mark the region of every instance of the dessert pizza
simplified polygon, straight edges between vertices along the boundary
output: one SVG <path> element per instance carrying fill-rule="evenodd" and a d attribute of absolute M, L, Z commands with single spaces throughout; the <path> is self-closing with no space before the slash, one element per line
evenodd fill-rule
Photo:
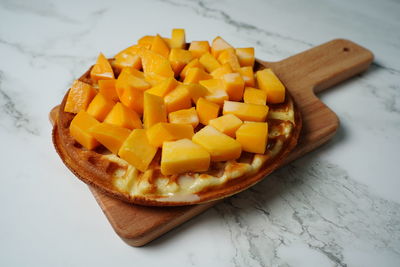
<path fill-rule="evenodd" d="M 283 84 L 271 69 L 266 68 L 255 59 L 254 48 L 235 48 L 218 36 L 210 43 L 206 41 L 194 41 L 186 43 L 184 29 L 173 29 L 171 38 L 164 38 L 159 35 L 142 37 L 137 43 L 123 50 L 110 59 L 100 54 L 95 65 L 74 82 L 61 103 L 53 133 L 53 140 L 56 150 L 67 167 L 82 181 L 124 201 L 143 205 L 166 206 L 196 204 L 223 198 L 241 191 L 255 184 L 278 167 L 295 146 L 301 129 L 301 118 L 293 100 Z"/>

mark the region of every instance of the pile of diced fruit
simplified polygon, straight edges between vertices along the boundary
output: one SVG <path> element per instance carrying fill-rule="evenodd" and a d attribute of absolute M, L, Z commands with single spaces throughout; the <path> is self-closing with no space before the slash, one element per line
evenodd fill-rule
<path fill-rule="evenodd" d="M 70 135 L 86 149 L 91 150 L 101 145 L 141 171 L 145 171 L 154 158 L 158 150 L 161 149 L 161 171 L 164 176 L 189 172 L 200 172 L 208 170 L 211 162 L 228 161 L 238 159 L 243 151 L 264 154 L 266 149 L 268 138 L 268 125 L 266 121 L 269 108 L 266 103 L 282 103 L 285 99 L 285 88 L 270 68 L 253 73 L 253 69 L 255 61 L 254 48 L 234 48 L 220 37 L 216 37 L 209 46 L 209 41 L 196 41 L 186 44 L 185 31 L 181 29 L 173 29 L 171 38 L 164 38 L 159 35 L 142 37 L 136 44 L 120 52 L 111 60 L 107 60 L 101 52 L 90 73 L 91 84 L 76 80 L 69 91 L 64 111 L 76 114 L 70 125 Z"/>

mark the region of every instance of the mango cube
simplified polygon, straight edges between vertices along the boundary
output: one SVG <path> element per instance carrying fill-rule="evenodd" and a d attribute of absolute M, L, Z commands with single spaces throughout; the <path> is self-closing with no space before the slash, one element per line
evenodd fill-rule
<path fill-rule="evenodd" d="M 110 64 L 107 58 L 101 53 L 100 53 L 97 59 L 96 63 L 93 67 L 90 72 L 90 76 L 92 80 L 96 83 L 98 80 L 113 79 L 114 79 L 114 73 Z"/>
<path fill-rule="evenodd" d="M 131 87 L 127 87 L 129 88 L 124 89 L 122 94 L 120 98 L 121 103 L 130 109 L 141 115 L 143 114 L 144 100 L 144 91 L 140 90 Z"/>
<path fill-rule="evenodd" d="M 144 90 L 148 89 L 151 85 L 147 82 L 144 79 L 144 75 L 140 71 L 130 68 L 124 68 L 121 72 L 115 84 L 116 92 L 120 99 L 125 89 L 130 88 L 143 91 Z"/>
<path fill-rule="evenodd" d="M 147 130 L 147 134 L 148 140 L 150 144 L 156 147 L 161 147 L 164 141 L 173 141 L 186 138 L 191 139 L 194 134 L 194 131 L 192 126 L 188 124 L 184 124 L 162 123 L 162 122 L 154 125 Z"/>
<path fill-rule="evenodd" d="M 193 142 L 201 146 L 210 153 L 211 161 L 224 161 L 233 160 L 239 158 L 241 154 L 241 144 L 237 141 L 229 136 L 217 130 L 213 127 L 208 125 L 203 128 L 194 135 L 192 139 Z"/>
<path fill-rule="evenodd" d="M 182 109 L 186 109 L 191 107 L 191 97 L 188 90 L 186 85 L 180 84 L 174 90 L 169 93 L 164 97 L 164 101 L 166 105 L 167 111 L 168 113 Z"/>
<path fill-rule="evenodd" d="M 196 104 L 196 108 L 198 115 L 200 123 L 204 125 L 208 125 L 210 120 L 218 117 L 220 107 L 219 105 L 205 99 L 201 97 L 202 98 L 199 98 Z"/>
<path fill-rule="evenodd" d="M 142 63 L 143 70 L 145 74 L 148 73 L 154 73 L 164 77 L 173 77 L 174 73 L 169 62 L 167 58 L 153 51 L 143 49 L 141 53 Z"/>
<path fill-rule="evenodd" d="M 189 109 L 184 109 L 169 113 L 168 115 L 168 119 L 170 123 L 181 124 L 190 124 L 194 129 L 199 124 L 199 120 L 198 115 L 195 108 L 193 107 Z"/>
<path fill-rule="evenodd" d="M 225 90 L 229 96 L 229 99 L 235 101 L 241 101 L 243 96 L 244 86 L 244 81 L 242 77 L 239 73 L 230 73 L 223 76 L 222 77 L 223 84 Z"/>
<path fill-rule="evenodd" d="M 267 95 L 267 102 L 275 104 L 284 102 L 285 98 L 285 87 L 279 79 L 274 73 L 271 69 L 266 69 L 258 71 L 257 70 L 256 76 L 259 88 L 265 91 Z"/>
<path fill-rule="evenodd" d="M 143 172 L 146 170 L 153 159 L 157 151 L 157 147 L 152 146 L 148 141 L 147 134 L 145 129 L 134 129 L 126 139 L 120 148 L 118 154 L 120 157 L 139 170 Z"/>
<path fill-rule="evenodd" d="M 242 150 L 253 153 L 264 154 L 266 148 L 268 137 L 268 124 L 264 122 L 246 122 L 240 126 L 240 127 L 236 132 L 236 140 L 242 145 Z"/>
<path fill-rule="evenodd" d="M 99 80 L 98 82 L 99 88 L 99 92 L 109 99 L 114 101 L 118 101 L 119 100 L 118 93 L 117 95 L 115 84 L 116 86 L 116 79 L 112 79 L 108 80 Z"/>
<path fill-rule="evenodd" d="M 254 49 L 253 47 L 250 47 L 246 48 L 237 48 L 235 51 L 239 61 L 241 67 L 248 66 L 253 67 L 254 65 L 255 60 Z"/>
<path fill-rule="evenodd" d="M 167 118 L 166 107 L 164 101 L 162 97 L 151 94 L 145 92 L 144 97 L 144 111 L 143 116 L 144 128 L 149 128 L 153 125 L 159 122 L 167 122 Z"/>
<path fill-rule="evenodd" d="M 190 44 L 189 49 L 188 49 L 192 54 L 194 58 L 199 58 L 204 54 L 210 52 L 210 46 L 208 41 L 192 41 Z"/>
<path fill-rule="evenodd" d="M 264 122 L 266 119 L 269 110 L 268 106 L 262 105 L 251 104 L 239 102 L 229 101 L 225 101 L 224 104 L 223 109 L 223 113 L 224 115 L 228 114 L 232 114 L 237 116 L 237 117 L 243 121 L 247 121 Z"/>
<path fill-rule="evenodd" d="M 72 86 L 69 91 L 66 103 L 64 108 L 64 112 L 77 113 L 82 110 L 86 110 L 87 107 L 94 97 L 95 97 L 96 93 L 95 89 L 89 84 L 82 82 L 78 80 L 75 80 L 72 85 Z"/>
<path fill-rule="evenodd" d="M 156 73 L 146 73 L 144 74 L 144 78 L 151 86 L 155 86 L 159 84 L 164 81 L 165 81 L 166 77 L 160 75 Z M 173 76 L 172 76 L 168 78 L 173 78 Z"/>
<path fill-rule="evenodd" d="M 173 29 L 171 34 L 170 47 L 173 48 L 177 48 L 184 49 L 186 45 L 185 30 L 183 29 Z"/>
<path fill-rule="evenodd" d="M 235 137 L 235 133 L 236 131 L 242 124 L 243 123 L 239 118 L 232 114 L 227 114 L 211 120 L 209 121 L 209 125 L 213 126 L 214 128 L 223 133 L 232 137 Z"/>
<path fill-rule="evenodd" d="M 184 84 L 197 83 L 202 80 L 212 79 L 211 78 L 213 77 L 202 69 L 200 68 L 195 67 L 197 68 L 189 68 L 186 73 L 185 79 L 184 80 Z"/>
<path fill-rule="evenodd" d="M 209 73 L 220 67 L 221 65 L 216 58 L 209 53 L 204 53 L 199 59 L 199 61 Z"/>
<path fill-rule="evenodd" d="M 139 129 L 143 128 L 142 123 L 139 116 L 135 111 L 128 108 L 119 102 L 114 105 L 114 106 L 107 116 L 104 120 L 104 123 L 107 123 L 122 127 L 129 129 Z"/>
<path fill-rule="evenodd" d="M 248 66 L 249 67 L 241 67 L 239 71 L 240 75 L 241 74 L 246 86 L 250 87 L 254 87 L 255 85 L 255 79 L 254 75 L 253 68 Z"/>
<path fill-rule="evenodd" d="M 187 72 L 190 68 L 199 68 L 203 70 L 204 70 L 204 68 L 202 64 L 201 64 L 197 58 L 195 58 L 186 65 L 182 70 L 180 74 L 181 81 L 182 80 L 184 80 L 186 76 Z"/>
<path fill-rule="evenodd" d="M 172 48 L 168 57 L 172 68 L 176 76 L 177 75 L 178 75 L 186 65 L 192 61 L 193 59 L 192 53 L 190 51 L 178 48 Z"/>
<path fill-rule="evenodd" d="M 112 64 L 116 69 L 121 70 L 127 67 L 137 69 L 139 70 L 142 67 L 141 58 L 138 54 L 127 53 L 123 53 L 115 56 L 115 59 Z"/>
<path fill-rule="evenodd" d="M 148 35 L 141 37 L 137 42 L 138 45 L 150 45 L 151 47 L 154 37 L 155 36 Z"/>
<path fill-rule="evenodd" d="M 174 77 L 171 77 L 164 80 L 146 91 L 148 93 L 162 97 L 163 97 L 171 91 L 176 88 L 179 83 L 178 82 Z"/>
<path fill-rule="evenodd" d="M 215 80 L 216 79 L 222 78 L 223 75 L 230 73 L 234 72 L 233 71 L 230 65 L 231 64 L 226 63 L 224 64 L 223 64 L 218 68 L 211 72 L 211 74 Z"/>
<path fill-rule="evenodd" d="M 76 141 L 84 147 L 89 150 L 93 149 L 99 145 L 98 141 L 92 136 L 89 130 L 96 125 L 100 124 L 97 120 L 85 112 L 86 111 L 81 110 L 72 120 L 69 128 L 70 134 Z"/>
<path fill-rule="evenodd" d="M 230 65 L 233 71 L 237 72 L 240 70 L 240 66 L 239 61 L 233 48 L 228 48 L 220 53 L 218 57 L 218 61 L 222 64 L 226 64 L 226 63 Z"/>
<path fill-rule="evenodd" d="M 121 146 L 125 140 L 129 135 L 131 131 L 128 129 L 111 124 L 105 123 L 101 123 L 94 126 L 89 130 L 91 135 L 100 143 L 113 153 L 117 154 Z"/>
<path fill-rule="evenodd" d="M 223 104 L 225 100 L 229 100 L 229 97 L 227 93 L 224 89 L 224 85 L 222 80 L 220 79 L 210 79 L 208 80 L 204 80 L 199 82 L 199 85 L 200 84 L 207 88 L 209 92 L 209 94 L 205 95 L 204 98 L 219 105 L 223 105 Z"/>
<path fill-rule="evenodd" d="M 157 34 L 153 39 L 151 49 L 151 51 L 153 51 L 166 58 L 168 58 L 169 53 L 169 49 L 170 50 L 168 46 L 161 36 Z"/>
<path fill-rule="evenodd" d="M 98 93 L 91 102 L 86 110 L 88 114 L 92 116 L 96 119 L 100 121 L 103 121 L 107 115 L 111 110 L 115 104 L 115 102 L 109 99 L 102 94 Z"/>
<path fill-rule="evenodd" d="M 246 87 L 244 93 L 244 103 L 262 105 L 266 105 L 267 96 L 266 92 L 260 89 L 258 89 L 250 87 Z"/>
<path fill-rule="evenodd" d="M 191 98 L 194 104 L 196 104 L 198 99 L 207 95 L 210 93 L 207 88 L 199 84 L 187 84 L 186 86 L 189 92 Z"/>
<path fill-rule="evenodd" d="M 217 36 L 213 41 L 212 43 L 211 50 L 212 55 L 216 58 L 218 58 L 219 54 L 224 50 L 230 48 L 234 48 L 222 38 L 219 36 Z"/>
<path fill-rule="evenodd" d="M 182 139 L 177 141 L 171 142 L 164 142 L 162 147 L 161 166 L 161 173 L 164 175 L 168 175 L 179 174 L 187 172 L 199 172 L 208 170 L 210 163 L 210 155 L 205 149 L 198 145 L 187 139 Z"/>

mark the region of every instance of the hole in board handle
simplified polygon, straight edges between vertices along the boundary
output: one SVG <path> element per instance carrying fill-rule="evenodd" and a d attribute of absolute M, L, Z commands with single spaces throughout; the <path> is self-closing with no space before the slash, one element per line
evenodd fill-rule
<path fill-rule="evenodd" d="M 344 47 L 343 50 L 345 52 L 349 52 L 350 50 L 348 47 Z"/>

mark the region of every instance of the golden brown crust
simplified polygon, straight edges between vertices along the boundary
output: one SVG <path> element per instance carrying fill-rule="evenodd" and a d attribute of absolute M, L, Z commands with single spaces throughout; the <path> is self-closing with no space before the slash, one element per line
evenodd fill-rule
<path fill-rule="evenodd" d="M 83 148 L 69 135 L 69 125 L 75 114 L 64 112 L 64 108 L 68 93 L 68 91 L 60 106 L 56 123 L 53 128 L 52 138 L 56 150 L 66 166 L 80 179 L 84 182 L 94 187 L 111 196 L 119 199 L 123 201 L 141 205 L 152 206 L 176 206 L 197 204 L 212 201 L 230 196 L 246 189 L 260 181 L 266 176 L 282 165 L 283 162 L 290 152 L 296 146 L 300 133 L 302 124 L 301 115 L 294 104 L 295 126 L 289 139 L 285 140 L 284 146 L 281 152 L 264 166 L 254 175 L 245 175 L 239 178 L 229 180 L 225 183 L 219 186 L 211 187 L 204 191 L 196 193 L 200 198 L 196 200 L 184 201 L 158 201 L 153 198 L 142 196 L 132 196 L 127 193 L 121 192 L 114 186 L 111 172 L 113 163 L 103 157 L 99 150 L 89 151 Z M 89 76 L 90 68 L 79 80 L 86 82 L 91 83 Z M 286 92 L 287 98 L 291 99 L 289 92 Z M 264 67 L 258 64 L 257 69 Z"/>

